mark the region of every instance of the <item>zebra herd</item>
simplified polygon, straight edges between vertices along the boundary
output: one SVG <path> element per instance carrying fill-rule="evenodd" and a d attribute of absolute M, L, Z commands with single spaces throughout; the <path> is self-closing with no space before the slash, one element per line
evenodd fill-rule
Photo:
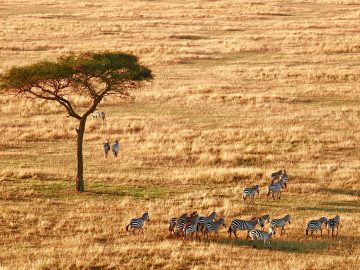
<path fill-rule="evenodd" d="M 213 212 L 208 216 L 201 216 L 195 211 L 189 214 L 185 213 L 178 217 L 174 217 L 169 220 L 169 228 L 170 236 L 176 238 L 182 238 L 184 242 L 188 237 L 200 237 L 199 234 L 202 234 L 204 238 L 208 239 L 210 233 L 214 233 L 215 237 L 218 237 L 218 233 L 221 227 L 226 226 L 224 217 L 218 218 L 217 212 Z M 267 214 L 259 216 L 253 217 L 249 220 L 239 219 L 232 220 L 228 229 L 229 238 L 233 235 L 238 239 L 237 231 L 246 231 L 246 239 L 257 240 L 263 241 L 266 248 L 267 244 L 271 250 L 271 237 L 276 234 L 276 229 L 280 229 L 280 236 L 285 232 L 285 226 L 291 223 L 291 216 L 287 214 L 281 218 L 270 219 L 270 215 Z M 310 230 L 311 236 L 320 229 L 321 235 L 323 224 L 327 225 L 328 235 L 332 232 L 332 237 L 336 228 L 336 234 L 337 236 L 340 223 L 340 218 L 337 214 L 334 218 L 328 219 L 325 216 L 317 220 L 312 220 L 307 223 L 306 230 L 306 238 Z M 280 199 L 282 189 L 287 187 L 288 175 L 284 169 L 271 174 L 272 183 L 268 185 L 268 196 L 272 193 L 273 199 Z M 146 221 L 150 220 L 148 213 L 144 213 L 142 217 L 131 219 L 130 223 L 126 226 L 126 231 L 131 232 L 135 235 L 135 231 L 142 232 Z M 249 199 L 253 204 L 255 193 L 259 193 L 259 184 L 249 188 L 245 188 L 243 192 L 243 198 L 244 202 Z M 268 233 L 264 231 L 266 221 L 269 225 Z M 261 230 L 255 228 L 260 225 Z"/>
<path fill-rule="evenodd" d="M 170 236 L 176 238 L 181 238 L 184 240 L 191 237 L 200 238 L 199 234 L 201 233 L 204 239 L 208 239 L 210 233 L 214 233 L 216 239 L 221 226 L 226 226 L 224 217 L 217 218 L 217 213 L 213 212 L 208 216 L 199 216 L 196 210 L 189 215 L 186 213 L 178 217 L 171 218 L 169 221 L 169 228 Z M 246 239 L 263 241 L 265 247 L 268 245 L 270 249 L 272 236 L 276 234 L 276 229 L 280 228 L 280 236 L 285 232 L 285 227 L 287 224 L 291 224 L 291 216 L 288 214 L 281 218 L 270 219 L 270 215 L 266 214 L 258 217 L 254 217 L 248 220 L 234 219 L 231 223 L 228 230 L 229 238 L 234 234 L 235 238 L 238 239 L 237 231 L 247 231 Z M 308 235 L 308 231 L 311 231 L 311 236 L 314 231 L 320 230 L 322 233 L 322 225 L 327 223 L 328 235 L 332 232 L 332 236 L 334 236 L 334 230 L 337 229 L 336 234 L 337 236 L 340 223 L 340 218 L 338 214 L 334 218 L 330 219 L 323 217 L 318 220 L 312 220 L 307 223 L 306 232 L 306 236 Z M 150 221 L 149 215 L 146 211 L 140 218 L 131 219 L 130 223 L 126 227 L 126 231 L 135 234 L 136 231 L 142 232 L 146 221 Z M 268 233 L 264 231 L 266 221 L 269 225 Z M 261 228 L 261 230 L 255 228 L 258 224 Z"/>
<path fill-rule="evenodd" d="M 273 199 L 280 199 L 281 197 L 281 190 L 287 187 L 287 184 L 289 177 L 285 169 L 284 171 L 280 170 L 271 174 L 271 178 L 272 182 L 268 186 L 268 191 L 267 195 L 268 197 L 271 193 Z M 255 185 L 255 186 L 245 188 L 243 192 L 243 199 L 246 204 L 246 200 L 250 200 L 250 203 L 254 204 L 254 198 L 256 193 L 258 193 L 259 195 L 260 190 L 259 185 Z"/>

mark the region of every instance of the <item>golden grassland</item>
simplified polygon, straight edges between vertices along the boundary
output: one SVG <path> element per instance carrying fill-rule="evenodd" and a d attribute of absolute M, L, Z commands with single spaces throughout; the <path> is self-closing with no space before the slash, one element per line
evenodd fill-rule
<path fill-rule="evenodd" d="M 150 66 L 156 76 L 154 82 L 136 93 L 135 103 L 107 98 L 98 109 L 107 113 L 106 123 L 88 119 L 84 146 L 86 193 L 75 194 L 75 154 L 76 122 L 66 116 L 62 109 L 54 104 L 6 96 L 0 97 L 0 269 L 231 269 L 237 268 L 266 269 L 357 269 L 360 263 L 360 201 L 359 93 L 360 69 L 360 3 L 354 0 L 284 1 L 134 1 L 94 1 L 44 0 L 40 1 L 2 0 L 0 14 L 0 73 L 15 65 L 23 65 L 46 59 L 53 60 L 62 55 L 87 51 L 116 50 L 137 54 L 143 63 Z M 293 216 L 284 236 L 275 235 L 271 252 L 258 244 L 255 249 L 242 233 L 239 241 L 229 240 L 225 229 L 221 230 L 219 239 L 182 242 L 168 237 L 167 221 L 171 218 L 194 210 L 205 216 L 215 211 L 225 218 L 227 227 L 233 218 L 247 218 L 268 212 L 272 217 Z M 338 238 L 319 237 L 315 239 L 305 239 L 305 227 L 308 220 L 324 216 L 331 217 L 341 215 L 341 226 Z M 289 185 L 281 200 L 276 202 L 265 196 L 271 171 L 286 168 L 290 176 Z M 143 235 L 128 235 L 124 228 L 131 218 L 141 216 L 147 210 L 151 219 Z M 121 156 L 117 159 L 102 157 L 102 144 L 106 138 L 121 140 Z M 243 187 L 260 184 L 260 195 L 255 198 L 255 205 L 244 205 L 241 198 Z M 87 105 L 87 99 L 75 97 L 74 101 L 80 109 Z"/>

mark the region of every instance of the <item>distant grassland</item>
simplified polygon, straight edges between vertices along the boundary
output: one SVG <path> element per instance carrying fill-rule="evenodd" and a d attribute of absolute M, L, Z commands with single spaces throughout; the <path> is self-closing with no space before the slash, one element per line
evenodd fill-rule
<path fill-rule="evenodd" d="M 154 82 L 134 94 L 137 99 L 133 102 L 107 99 L 98 107 L 108 115 L 105 123 L 88 119 L 84 145 L 85 167 L 85 194 L 75 194 L 76 146 L 75 123 L 58 105 L 5 96 L 0 96 L 0 268 L 9 269 L 250 269 L 358 269 L 360 246 L 359 212 L 360 180 L 359 146 L 360 90 L 360 3 L 351 0 L 287 1 L 100 1 L 41 0 L 35 1 L 6 0 L 1 2 L 0 19 L 0 73 L 15 65 L 23 65 L 42 60 L 53 60 L 62 55 L 87 51 L 118 50 L 138 55 L 143 63 L 150 66 L 155 74 Z M 239 240 L 229 239 L 226 232 L 233 218 L 247 218 L 267 213 L 276 219 L 290 213 L 292 220 L 284 236 L 276 234 L 270 251 L 260 242 L 253 245 L 242 231 Z M 195 210 L 204 216 L 216 211 L 226 222 L 226 228 L 221 228 L 219 239 L 179 241 L 168 237 L 168 219 Z M 315 238 L 305 238 L 306 221 L 324 216 L 331 217 L 340 214 L 341 222 L 338 238 L 328 238 L 326 230 Z M 266 197 L 270 173 L 285 168 L 290 177 L 288 189 L 284 190 L 280 202 Z M 144 235 L 129 235 L 124 230 L 131 218 L 141 216 L 145 211 L 149 211 L 151 222 L 146 225 Z M 122 155 L 117 159 L 103 157 L 102 143 L 107 139 L 120 139 Z M 260 194 L 255 196 L 255 205 L 245 205 L 241 199 L 243 187 L 260 184 Z M 77 108 L 84 108 L 88 101 L 80 97 L 74 97 Z"/>

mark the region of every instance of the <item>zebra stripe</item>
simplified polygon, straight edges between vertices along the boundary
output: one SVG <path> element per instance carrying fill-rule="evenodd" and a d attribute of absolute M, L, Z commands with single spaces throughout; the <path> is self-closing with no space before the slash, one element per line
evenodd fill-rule
<path fill-rule="evenodd" d="M 341 216 L 337 215 L 333 218 L 328 220 L 328 237 L 331 229 L 332 233 L 332 238 L 334 235 L 334 231 L 336 227 L 336 236 L 338 235 L 338 231 L 340 224 L 340 217 Z"/>
<path fill-rule="evenodd" d="M 290 215 L 285 215 L 283 218 L 279 219 L 275 219 L 271 220 L 270 224 L 270 228 L 273 232 L 275 235 L 275 228 L 279 227 L 280 229 L 281 227 L 281 231 L 280 235 L 282 235 L 283 231 L 285 231 L 285 227 L 286 223 L 291 223 L 290 219 L 291 219 Z"/>
<path fill-rule="evenodd" d="M 266 242 L 270 243 L 269 244 L 269 248 L 271 249 L 271 239 L 274 232 L 270 229 L 269 233 L 267 233 L 263 231 L 255 229 L 249 232 L 249 236 L 252 241 L 257 240 L 264 241 L 264 245 L 266 248 Z"/>
<path fill-rule="evenodd" d="M 256 191 L 259 195 L 259 185 L 255 185 L 255 186 L 249 188 L 245 188 L 243 192 L 243 199 L 245 203 L 247 201 L 245 200 L 249 197 L 251 199 L 250 203 L 251 201 L 254 205 L 254 198 Z"/>
<path fill-rule="evenodd" d="M 150 221 L 150 219 L 148 214 L 146 211 L 141 218 L 136 218 L 131 220 L 130 222 L 126 227 L 126 231 L 129 231 L 129 229 L 132 229 L 132 233 L 134 234 L 135 230 L 139 230 L 139 234 L 141 230 L 142 231 L 146 221 Z"/>
<path fill-rule="evenodd" d="M 197 217 L 198 215 L 196 211 L 190 214 L 190 216 L 186 215 L 188 214 L 183 214 L 183 215 L 176 219 L 175 226 L 173 233 L 176 235 L 174 236 L 180 236 L 182 233 L 187 224 L 188 224 L 192 221 L 193 217 Z"/>
<path fill-rule="evenodd" d="M 213 222 L 209 222 L 205 224 L 205 233 L 204 231 L 205 237 L 209 238 L 208 237 L 209 233 L 213 231 L 217 237 L 218 235 L 218 231 L 221 225 L 226 226 L 224 218 L 220 218 L 219 220 Z"/>
<path fill-rule="evenodd" d="M 229 235 L 230 239 L 231 237 L 232 232 L 234 234 L 236 238 L 238 238 L 236 233 L 238 229 L 239 230 L 245 230 L 249 231 L 254 229 L 257 224 L 259 224 L 259 219 L 257 218 L 253 218 L 255 219 L 247 220 L 237 220 L 237 219 L 232 221 L 230 226 L 228 230 Z"/>
<path fill-rule="evenodd" d="M 317 231 L 320 230 L 322 236 L 322 226 L 323 224 L 327 224 L 328 221 L 326 217 L 323 217 L 317 220 L 312 220 L 307 223 L 306 234 L 307 237 L 309 231 L 311 232 L 311 236 L 313 236 L 314 231 L 315 231 L 317 235 Z"/>
<path fill-rule="evenodd" d="M 120 147 L 119 142 L 117 139 L 114 144 L 112 146 L 112 151 L 114 155 L 114 157 L 117 157 L 119 152 Z"/>

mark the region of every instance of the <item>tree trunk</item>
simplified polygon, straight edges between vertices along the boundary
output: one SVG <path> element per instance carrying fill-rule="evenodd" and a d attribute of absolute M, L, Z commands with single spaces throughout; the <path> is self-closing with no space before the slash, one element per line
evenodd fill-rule
<path fill-rule="evenodd" d="M 79 192 L 83 192 L 84 190 L 83 168 L 83 154 L 82 150 L 84 133 L 85 130 L 86 118 L 84 118 L 80 120 L 79 127 L 80 128 L 76 129 L 78 135 L 77 140 L 77 169 L 76 186 L 76 190 Z"/>

